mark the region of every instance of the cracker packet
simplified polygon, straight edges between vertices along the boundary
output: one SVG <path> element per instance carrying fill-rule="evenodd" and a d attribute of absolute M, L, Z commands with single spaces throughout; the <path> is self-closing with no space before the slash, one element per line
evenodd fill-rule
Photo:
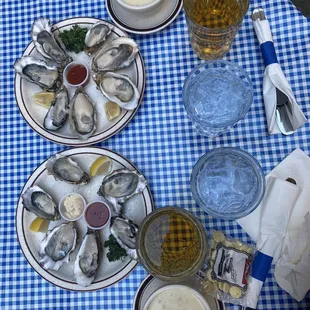
<path fill-rule="evenodd" d="M 202 288 L 204 292 L 224 302 L 245 306 L 246 304 L 246 296 L 248 289 L 251 284 L 251 268 L 254 257 L 255 249 L 254 247 L 233 239 L 225 237 L 223 233 L 219 231 L 212 231 L 212 235 L 210 247 L 209 259 L 204 279 L 202 283 Z"/>

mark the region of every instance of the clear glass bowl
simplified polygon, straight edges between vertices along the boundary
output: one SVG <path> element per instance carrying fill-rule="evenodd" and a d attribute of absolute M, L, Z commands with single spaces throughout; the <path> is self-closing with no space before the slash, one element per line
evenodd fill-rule
<path fill-rule="evenodd" d="M 138 232 L 137 241 L 137 246 L 138 260 L 149 273 L 162 280 L 173 282 L 178 282 L 193 275 L 201 268 L 205 261 L 207 254 L 207 241 L 205 229 L 195 216 L 188 211 L 177 207 L 166 207 L 157 209 L 146 217 L 141 224 Z"/>
<path fill-rule="evenodd" d="M 253 89 L 251 81 L 247 73 L 240 67 L 232 63 L 222 60 L 217 61 L 209 61 L 204 63 L 192 71 L 187 78 L 183 87 L 183 103 L 189 117 L 198 132 L 203 135 L 207 136 L 211 138 L 216 137 L 225 132 L 240 120 L 248 113 L 253 100 Z"/>
<path fill-rule="evenodd" d="M 266 183 L 262 168 L 254 157 L 248 153 L 237 148 L 227 147 L 221 147 L 213 150 L 202 156 L 194 166 L 191 176 L 191 190 L 194 198 L 198 204 L 204 211 L 213 216 L 224 219 L 236 219 L 241 218 L 249 214 L 255 210 L 263 199 L 265 191 Z"/>

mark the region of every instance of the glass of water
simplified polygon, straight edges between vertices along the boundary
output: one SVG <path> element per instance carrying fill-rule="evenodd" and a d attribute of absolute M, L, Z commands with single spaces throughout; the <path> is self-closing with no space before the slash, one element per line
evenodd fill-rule
<path fill-rule="evenodd" d="M 202 156 L 194 166 L 191 177 L 191 190 L 194 198 L 200 207 L 209 214 L 216 217 L 224 219 L 237 219 L 246 216 L 255 210 L 262 200 L 265 192 L 265 178 L 261 167 L 255 158 L 248 153 L 238 148 L 226 147 L 221 147 L 213 150 Z"/>
<path fill-rule="evenodd" d="M 183 102 L 189 118 L 192 122 L 198 132 L 203 135 L 213 138 L 220 135 L 228 130 L 246 115 L 253 101 L 253 89 L 251 81 L 247 73 L 240 67 L 228 61 L 218 60 L 220 61 L 209 61 L 204 63 L 190 73 L 185 82 L 183 88 Z"/>

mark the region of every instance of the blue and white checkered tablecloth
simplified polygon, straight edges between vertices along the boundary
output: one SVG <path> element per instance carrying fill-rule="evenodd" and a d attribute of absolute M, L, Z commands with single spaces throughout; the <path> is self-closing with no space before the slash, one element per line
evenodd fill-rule
<path fill-rule="evenodd" d="M 310 20 L 303 17 L 289 0 L 252 0 L 249 11 L 226 59 L 238 63 L 249 73 L 254 85 L 254 102 L 247 116 L 225 135 L 211 141 L 195 133 L 186 115 L 182 102 L 182 85 L 189 72 L 201 62 L 191 49 L 183 11 L 171 25 L 161 32 L 150 35 L 132 35 L 139 45 L 145 62 L 147 78 L 144 102 L 134 118 L 125 129 L 99 146 L 119 152 L 136 164 L 149 181 L 156 207 L 174 205 L 191 210 L 204 224 L 207 229 L 221 229 L 231 236 L 246 241 L 250 241 L 240 227 L 233 221 L 216 220 L 203 212 L 195 203 L 191 195 L 189 183 L 192 167 L 200 156 L 215 147 L 226 146 L 240 147 L 256 157 L 267 174 L 272 169 L 297 147 L 301 148 L 310 156 L 310 128 L 308 123 L 292 136 L 268 135 L 262 96 L 263 62 L 250 17 L 250 12 L 257 6 L 263 7 L 270 21 L 279 61 L 307 118 L 310 119 Z M 136 290 L 147 274 L 140 265 L 129 277 L 112 287 L 95 292 L 79 293 L 62 290 L 45 281 L 29 266 L 20 249 L 15 230 L 15 210 L 19 194 L 28 177 L 39 164 L 51 155 L 66 148 L 43 139 L 26 124 L 15 103 L 13 85 L 14 81 L 13 62 L 20 56 L 30 40 L 31 23 L 38 17 L 48 16 L 53 23 L 72 17 L 85 16 L 109 19 L 104 0 L 52 0 L 48 1 L 34 0 L 1 0 L 0 32 L 1 48 L 0 100 L 1 144 L 0 267 L 1 276 L 0 309 L 131 309 Z M 276 284 L 272 269 L 263 288 L 257 309 L 310 309 L 310 294 L 299 304 Z M 230 304 L 229 309 L 239 309 Z"/>

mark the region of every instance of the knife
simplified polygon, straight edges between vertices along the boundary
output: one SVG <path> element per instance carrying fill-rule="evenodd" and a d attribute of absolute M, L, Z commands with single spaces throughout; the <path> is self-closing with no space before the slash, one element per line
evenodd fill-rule
<path fill-rule="evenodd" d="M 290 102 L 287 96 L 281 91 L 277 88 L 276 89 L 277 102 L 276 107 L 276 119 L 278 127 L 282 134 L 286 135 L 290 135 L 294 133 L 294 129 L 292 124 L 291 122 L 292 114 L 292 110 Z"/>

